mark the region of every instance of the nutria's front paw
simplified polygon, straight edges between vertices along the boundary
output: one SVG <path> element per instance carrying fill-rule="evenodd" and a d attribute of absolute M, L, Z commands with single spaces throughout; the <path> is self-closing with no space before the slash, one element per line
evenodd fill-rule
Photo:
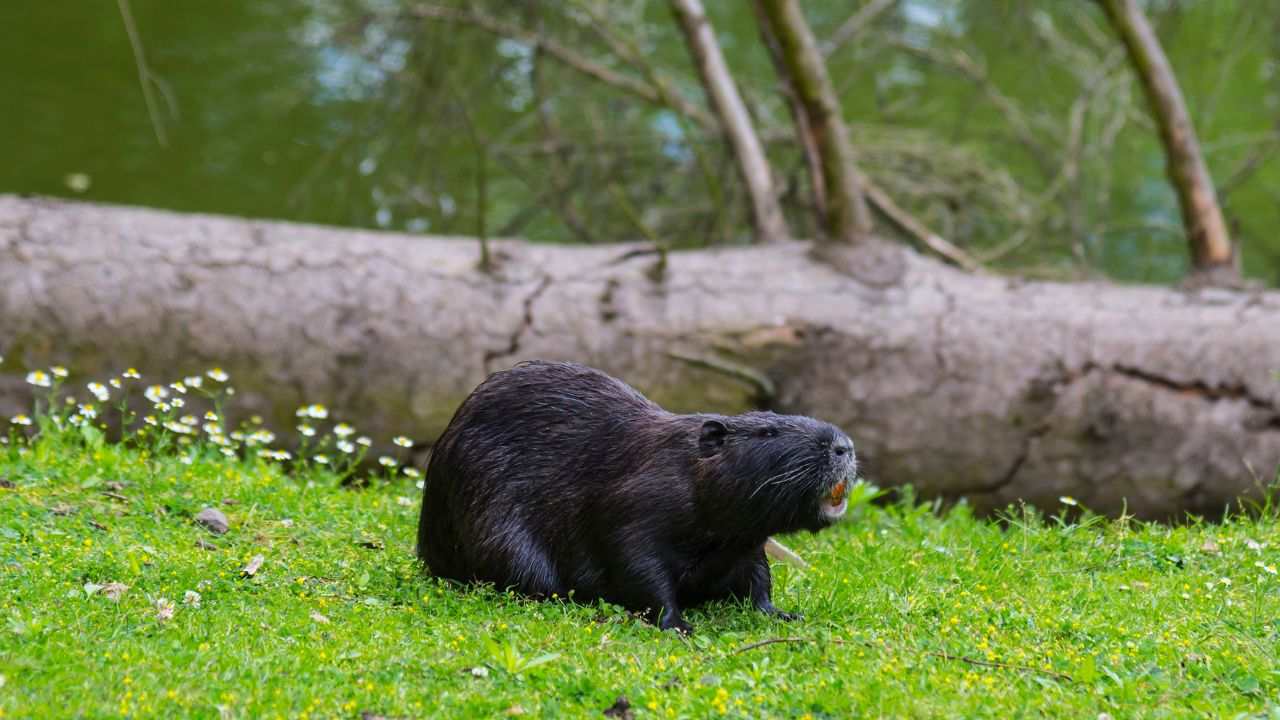
<path fill-rule="evenodd" d="M 791 613 L 780 610 L 770 602 L 766 601 L 756 605 L 757 609 L 767 615 L 784 621 L 803 620 L 803 615 L 796 613 Z"/>
<path fill-rule="evenodd" d="M 674 630 L 682 636 L 690 636 L 693 632 L 693 628 L 681 618 L 678 617 L 673 619 L 669 618 L 663 618 L 659 624 L 659 628 L 664 631 L 670 630 Z"/>

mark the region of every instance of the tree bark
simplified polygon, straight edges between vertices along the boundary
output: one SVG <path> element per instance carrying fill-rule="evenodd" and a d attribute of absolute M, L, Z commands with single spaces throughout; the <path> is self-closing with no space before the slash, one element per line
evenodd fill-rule
<path fill-rule="evenodd" d="M 1132 64 L 1139 77 L 1160 131 L 1166 157 L 1168 174 L 1178 197 L 1194 270 L 1229 280 L 1237 280 L 1239 276 L 1227 226 L 1223 217 L 1209 171 L 1203 159 L 1192 122 L 1174 72 L 1151 26 L 1135 0 L 1100 0 L 1110 21 L 1123 41 Z"/>
<path fill-rule="evenodd" d="M 807 121 L 796 126 L 812 133 L 821 159 L 826 205 L 825 227 L 829 238 L 850 244 L 859 244 L 870 236 L 871 221 L 863 193 L 852 144 L 841 114 L 839 101 L 829 77 L 823 56 L 797 0 L 754 0 L 757 17 L 768 37 L 776 39 L 778 51 L 774 56 L 781 59 L 779 72 L 798 97 Z"/>
<path fill-rule="evenodd" d="M 748 192 L 753 225 L 758 241 L 771 241 L 787 239 L 789 235 L 774 185 L 770 166 L 745 105 L 726 63 L 700 0 L 671 0 L 671 5 L 699 74 L 704 89 L 728 139 L 741 177 Z"/>
<path fill-rule="evenodd" d="M 1280 293 L 1030 282 L 966 273 L 899 248 L 906 271 L 896 285 L 868 285 L 812 260 L 803 242 L 654 255 L 644 246 L 557 247 L 494 239 L 495 272 L 480 273 L 474 239 L 433 238 L 0 196 L 0 417 L 30 410 L 33 396 L 24 373 L 58 362 L 72 369 L 74 387 L 135 365 L 154 380 L 170 380 L 221 364 L 239 389 L 232 405 L 287 430 L 299 404 L 320 402 L 380 441 L 401 433 L 429 442 L 443 428 L 457 404 L 489 372 L 532 357 L 571 359 L 595 365 L 630 382 L 671 410 L 736 412 L 760 407 L 821 417 L 842 426 L 855 439 L 865 476 L 885 485 L 913 484 L 924 497 L 966 498 L 982 511 L 1022 499 L 1052 509 L 1065 494 L 1098 511 L 1170 518 L 1184 511 L 1218 513 L 1240 495 L 1257 497 L 1280 463 Z"/>

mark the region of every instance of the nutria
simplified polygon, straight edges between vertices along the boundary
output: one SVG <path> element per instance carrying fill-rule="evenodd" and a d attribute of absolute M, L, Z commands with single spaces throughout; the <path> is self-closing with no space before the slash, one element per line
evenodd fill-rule
<path fill-rule="evenodd" d="M 605 600 L 642 613 L 662 628 L 690 632 L 681 609 L 719 598 L 748 598 L 757 610 L 785 619 L 793 617 L 771 604 L 771 574 L 763 547 L 771 535 L 801 530 L 818 531 L 842 516 L 857 464 L 850 439 L 835 426 L 807 417 L 754 412 L 734 416 L 668 413 L 624 383 L 600 371 L 577 364 L 536 361 L 492 374 L 464 401 L 433 448 L 426 472 L 418 538 L 418 555 L 433 575 L 464 581 L 484 581 L 531 596 Z"/>

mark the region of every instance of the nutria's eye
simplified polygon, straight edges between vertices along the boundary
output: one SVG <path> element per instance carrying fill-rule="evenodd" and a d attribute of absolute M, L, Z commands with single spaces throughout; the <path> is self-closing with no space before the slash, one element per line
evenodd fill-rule
<path fill-rule="evenodd" d="M 776 437 L 778 434 L 778 430 L 772 427 L 768 427 L 758 431 L 758 436 L 763 437 Z"/>

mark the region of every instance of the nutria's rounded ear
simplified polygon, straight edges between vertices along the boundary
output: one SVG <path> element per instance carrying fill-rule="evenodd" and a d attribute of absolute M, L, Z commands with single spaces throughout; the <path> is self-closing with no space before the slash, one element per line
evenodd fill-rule
<path fill-rule="evenodd" d="M 723 446 L 727 432 L 726 426 L 721 422 L 717 420 L 706 420 L 701 427 L 699 442 L 700 448 L 704 455 L 713 455 Z"/>

